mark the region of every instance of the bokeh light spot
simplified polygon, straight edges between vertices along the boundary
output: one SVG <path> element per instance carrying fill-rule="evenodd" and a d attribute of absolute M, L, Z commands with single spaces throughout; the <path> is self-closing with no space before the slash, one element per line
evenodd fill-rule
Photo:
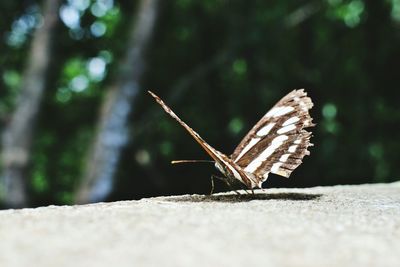
<path fill-rule="evenodd" d="M 371 156 L 376 159 L 381 159 L 383 156 L 384 152 L 383 148 L 381 144 L 375 143 L 376 144 L 371 144 L 368 149 Z"/>
<path fill-rule="evenodd" d="M 92 5 L 90 10 L 93 15 L 97 17 L 102 17 L 107 14 L 108 11 L 113 8 L 114 4 L 114 1 L 112 0 L 98 0 Z"/>
<path fill-rule="evenodd" d="M 141 165 L 145 165 L 144 166 L 149 164 L 151 159 L 150 156 L 149 152 L 146 150 L 143 149 L 136 152 L 135 157 L 136 161 Z"/>
<path fill-rule="evenodd" d="M 107 28 L 105 23 L 96 21 L 90 27 L 91 34 L 96 37 L 100 37 L 104 35 L 106 32 Z"/>
<path fill-rule="evenodd" d="M 64 24 L 71 29 L 75 29 L 80 27 L 80 15 L 79 10 L 72 6 L 64 5 L 60 8 L 60 17 Z"/>
<path fill-rule="evenodd" d="M 244 124 L 242 119 L 238 118 L 234 118 L 229 122 L 228 127 L 229 131 L 234 134 L 238 134 L 243 128 Z"/>
<path fill-rule="evenodd" d="M 106 67 L 106 63 L 104 59 L 100 57 L 97 57 L 90 59 L 87 65 L 88 72 L 91 79 L 96 81 L 100 81 L 104 78 Z"/>
<path fill-rule="evenodd" d="M 335 105 L 331 103 L 328 103 L 324 105 L 322 109 L 322 115 L 327 119 L 334 119 L 336 117 L 337 113 L 337 109 Z"/>
<path fill-rule="evenodd" d="M 70 87 L 72 91 L 77 92 L 81 92 L 88 88 L 89 82 L 88 78 L 84 75 L 80 75 L 75 77 L 74 77 L 70 83 Z"/>
<path fill-rule="evenodd" d="M 39 173 L 34 173 L 32 179 L 32 185 L 35 191 L 39 193 L 41 193 L 47 190 L 48 188 L 48 183 L 45 177 Z"/>
<path fill-rule="evenodd" d="M 80 11 L 84 11 L 85 10 L 89 7 L 90 3 L 90 0 L 68 0 L 68 3 L 75 8 Z"/>
<path fill-rule="evenodd" d="M 66 103 L 71 99 L 72 95 L 71 91 L 67 88 L 63 87 L 57 90 L 56 96 L 56 100 L 61 103 Z"/>
<path fill-rule="evenodd" d="M 8 70 L 3 73 L 3 80 L 6 85 L 11 88 L 14 89 L 18 87 L 20 83 L 21 79 L 21 77 L 19 73 L 13 70 Z"/>
<path fill-rule="evenodd" d="M 235 60 L 232 66 L 233 70 L 236 74 L 242 75 L 242 74 L 246 73 L 247 69 L 247 64 L 245 60 L 243 59 L 239 59 Z"/>

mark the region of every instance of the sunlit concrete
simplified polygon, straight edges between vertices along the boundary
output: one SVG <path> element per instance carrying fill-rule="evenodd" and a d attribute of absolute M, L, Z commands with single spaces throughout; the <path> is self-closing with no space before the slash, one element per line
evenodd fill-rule
<path fill-rule="evenodd" d="M 321 187 L 302 189 L 270 189 L 257 192 L 256 196 L 229 194 L 210 197 L 198 196 L 164 197 L 140 200 L 77 206 L 48 207 L 33 209 L 0 211 L 0 266 L 182 266 L 388 266 L 399 266 L 400 258 L 400 183 L 370 185 Z"/>

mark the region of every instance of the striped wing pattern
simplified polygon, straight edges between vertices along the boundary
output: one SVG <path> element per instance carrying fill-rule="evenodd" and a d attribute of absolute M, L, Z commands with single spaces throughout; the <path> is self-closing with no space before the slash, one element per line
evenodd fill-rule
<path fill-rule="evenodd" d="M 259 184 L 267 179 L 269 173 L 274 173 L 285 177 L 289 177 L 293 170 L 301 164 L 304 156 L 309 154 L 308 147 L 313 145 L 310 142 L 311 132 L 306 131 L 305 128 L 313 126 L 312 119 L 309 112 L 313 105 L 311 100 L 303 89 L 298 90 L 294 90 L 284 97 L 269 111 L 260 120 L 249 132 L 240 143 L 231 156 L 231 159 L 247 173 L 254 174 Z"/>
<path fill-rule="evenodd" d="M 200 135 L 179 118 L 159 97 L 150 91 L 149 92 L 168 114 L 180 123 L 189 133 L 215 161 L 217 168 L 228 178 L 232 178 L 238 180 L 244 184 L 249 188 L 261 187 L 262 183 L 268 178 L 269 173 L 274 173 L 285 177 L 289 177 L 292 171 L 300 165 L 304 156 L 309 154 L 308 147 L 312 145 L 310 142 L 311 133 L 304 129 L 313 125 L 309 112 L 313 105 L 312 101 L 302 89 L 291 92 L 280 100 L 272 109 L 265 114 L 262 118 L 250 131 L 240 143 L 230 157 L 227 156 L 215 149 L 203 140 Z"/>

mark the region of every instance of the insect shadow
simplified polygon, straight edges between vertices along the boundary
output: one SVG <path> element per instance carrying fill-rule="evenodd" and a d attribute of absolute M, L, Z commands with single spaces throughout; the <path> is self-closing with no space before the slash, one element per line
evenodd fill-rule
<path fill-rule="evenodd" d="M 238 195 L 236 194 L 232 194 L 210 195 L 196 195 L 176 197 L 165 199 L 173 202 L 233 202 L 245 202 L 255 200 L 281 200 L 302 201 L 317 200 L 323 195 L 321 194 L 300 193 L 296 192 L 283 192 L 279 193 L 267 193 L 245 194 Z"/>

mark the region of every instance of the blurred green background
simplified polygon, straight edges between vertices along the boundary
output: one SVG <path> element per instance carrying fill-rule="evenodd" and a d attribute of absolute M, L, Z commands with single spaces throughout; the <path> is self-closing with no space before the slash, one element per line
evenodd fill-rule
<path fill-rule="evenodd" d="M 74 203 L 87 167 L 91 144 L 99 130 L 99 120 L 112 90 L 119 90 L 127 84 L 136 88 L 135 94 L 129 99 L 130 111 L 126 120 L 127 132 L 111 165 L 115 168 L 106 178 L 105 193 L 82 202 L 136 199 L 149 196 L 192 193 L 208 193 L 210 189 L 210 174 L 218 174 L 212 164 L 191 164 L 172 166 L 169 161 L 176 159 L 209 159 L 206 154 L 185 131 L 160 108 L 146 92 L 150 88 L 166 101 L 177 114 L 217 149 L 229 155 L 247 132 L 282 96 L 296 88 L 305 88 L 315 104 L 311 113 L 317 125 L 313 130 L 311 154 L 289 179 L 272 175 L 263 187 L 303 187 L 325 185 L 388 182 L 399 180 L 400 144 L 397 132 L 400 122 L 400 63 L 400 0 L 241 1 L 229 0 L 196 0 L 153 1 L 155 25 L 149 31 L 149 40 L 140 47 L 139 19 L 145 13 L 139 6 L 150 1 L 70 0 L 59 3 L 55 14 L 59 20 L 50 36 L 51 48 L 45 52 L 51 58 L 44 75 L 46 82 L 32 128 L 32 141 L 28 145 L 29 159 L 23 173 L 24 203 L 8 205 L 8 183 L 4 178 L 0 188 L 3 206 L 33 206 Z M 32 42 L 46 20 L 44 12 L 45 1 L 1 1 L 0 44 L 0 124 L 2 133 L 10 125 L 24 87 L 25 74 L 32 58 Z M 126 61 L 139 46 L 141 60 Z M 228 190 L 222 183 L 217 182 L 217 190 Z M 143 70 L 134 72 L 139 63 Z"/>

